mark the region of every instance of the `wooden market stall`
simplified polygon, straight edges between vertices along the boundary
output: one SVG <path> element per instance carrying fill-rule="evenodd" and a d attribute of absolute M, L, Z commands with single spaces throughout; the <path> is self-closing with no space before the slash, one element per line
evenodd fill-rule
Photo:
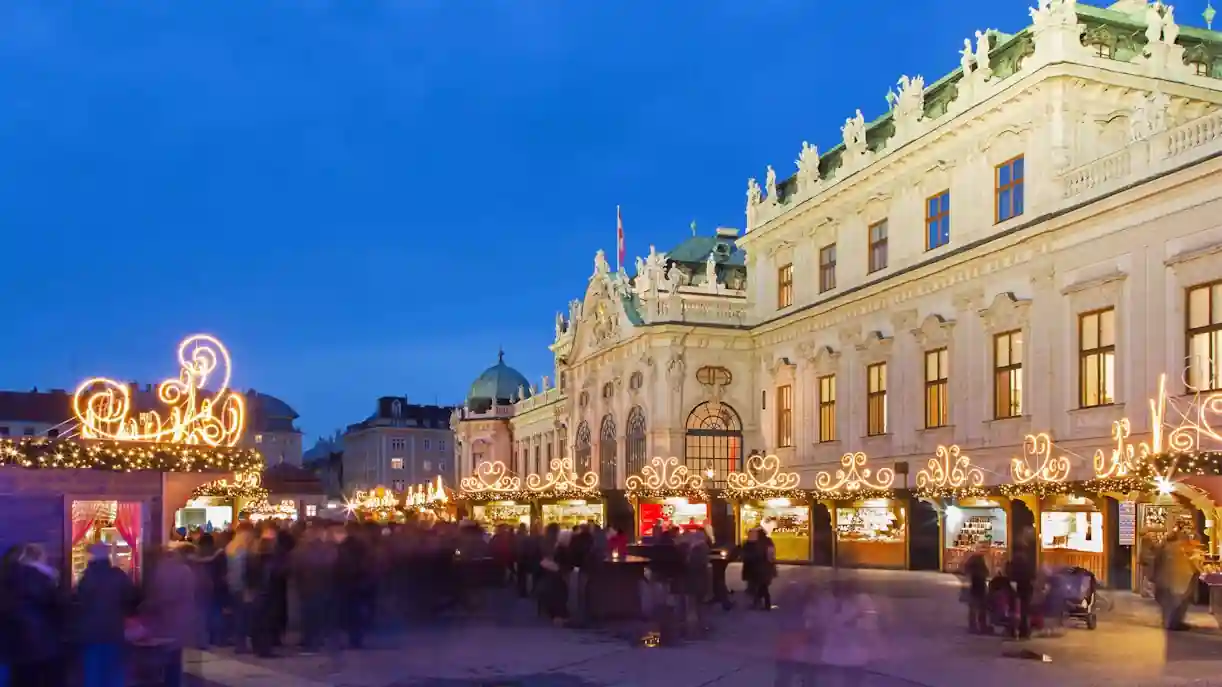
<path fill-rule="evenodd" d="M 958 574 L 969 556 L 976 551 L 984 552 L 991 571 L 1002 571 L 1008 554 L 1008 517 L 1003 499 L 989 496 L 984 486 L 984 474 L 957 445 L 936 447 L 934 456 L 917 475 L 915 496 L 936 505 L 941 514 L 939 519 L 941 555 L 941 570 Z"/>
<path fill-rule="evenodd" d="M 835 560 L 836 566 L 847 567 L 902 569 L 907 568 L 907 511 L 905 503 L 891 489 L 895 476 L 893 468 L 870 468 L 866 453 L 856 452 L 843 455 L 836 473 L 826 471 L 816 474 L 816 499 L 834 504 L 833 525 L 836 536 Z"/>
<path fill-rule="evenodd" d="M 735 510 L 737 543 L 741 544 L 752 529 L 763 528 L 774 542 L 777 562 L 811 562 L 813 554 L 812 541 L 811 506 L 807 493 L 798 488 L 800 479 L 797 473 L 780 471 L 780 457 L 773 455 L 764 456 L 759 454 L 748 457 L 743 472 L 731 472 L 727 478 L 727 494 Z"/>
<path fill-rule="evenodd" d="M 445 521 L 453 521 L 456 516 L 453 494 L 445 486 L 440 475 L 434 482 L 418 485 L 407 490 L 404 500 L 406 509 L 420 518 L 430 521 L 440 520 Z"/>
<path fill-rule="evenodd" d="M 651 537 L 656 527 L 662 529 L 677 527 L 684 530 L 702 529 L 710 525 L 709 494 L 703 487 L 704 478 L 693 472 L 676 457 L 665 458 L 655 457 L 638 474 L 629 476 L 625 483 L 627 495 L 633 506 L 636 524 L 635 537 L 642 539 Z"/>
<path fill-rule="evenodd" d="M 538 506 L 539 521 L 544 527 L 554 523 L 563 528 L 570 529 L 578 525 L 592 522 L 602 526 L 606 526 L 606 507 L 601 497 L 598 474 L 591 471 L 579 476 L 575 471 L 573 459 L 567 457 L 552 459 L 547 475 L 530 474 L 526 478 L 527 489 L 533 496 L 533 500 Z"/>
<path fill-rule="evenodd" d="M 175 525 L 175 513 L 201 484 L 238 473 L 259 472 L 264 460 L 256 450 L 239 447 L 245 424 L 244 399 L 228 389 L 230 358 L 222 343 L 208 335 L 194 335 L 179 343 L 178 352 L 181 373 L 155 388 L 144 389 L 103 378 L 87 379 L 70 398 L 65 394 L 64 416 L 72 418 L 57 438 L 0 439 L 0 495 L 4 501 L 6 520 L 0 531 L 0 547 L 33 542 L 44 546 L 51 561 L 73 582 L 83 571 L 89 546 L 95 543 L 110 544 L 115 565 L 138 578 L 146 552 L 166 543 Z M 212 390 L 204 387 L 210 378 L 219 381 Z"/>
<path fill-rule="evenodd" d="M 460 480 L 459 498 L 469 517 L 490 532 L 500 525 L 507 525 L 516 528 L 523 523 L 529 527 L 533 520 L 533 494 L 528 490 L 524 490 L 521 478 L 509 471 L 505 464 L 499 461 L 486 461 L 478 464 L 473 474 Z"/>

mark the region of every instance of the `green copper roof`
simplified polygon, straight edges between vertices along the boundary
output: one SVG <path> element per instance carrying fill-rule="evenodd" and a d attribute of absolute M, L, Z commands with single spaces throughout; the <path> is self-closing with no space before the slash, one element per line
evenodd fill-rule
<path fill-rule="evenodd" d="M 685 240 L 666 254 L 667 259 L 672 261 L 693 264 L 706 262 L 709 255 L 719 243 L 727 245 L 730 249 L 725 260 L 717 260 L 718 264 L 725 264 L 737 266 L 745 266 L 745 253 L 736 246 L 733 239 L 723 238 L 712 236 L 694 236 Z"/>

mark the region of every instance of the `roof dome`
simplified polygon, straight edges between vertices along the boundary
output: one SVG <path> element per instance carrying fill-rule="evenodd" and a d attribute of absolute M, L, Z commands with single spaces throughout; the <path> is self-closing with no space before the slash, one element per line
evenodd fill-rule
<path fill-rule="evenodd" d="M 522 392 L 526 398 L 531 395 L 529 382 L 520 372 L 504 363 L 504 354 L 502 350 L 498 355 L 498 363 L 484 371 L 471 386 L 467 398 L 467 404 L 470 409 L 480 412 L 487 410 L 495 399 L 498 404 L 508 404 Z"/>

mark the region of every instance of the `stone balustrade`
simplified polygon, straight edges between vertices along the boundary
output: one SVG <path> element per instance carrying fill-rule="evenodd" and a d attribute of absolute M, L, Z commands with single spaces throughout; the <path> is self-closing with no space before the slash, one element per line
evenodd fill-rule
<path fill-rule="evenodd" d="M 1066 172 L 1059 176 L 1063 199 L 1080 203 L 1146 178 L 1170 171 L 1189 163 L 1222 152 L 1222 111 L 1217 111 L 1146 139 L 1130 143 L 1126 147 Z"/>
<path fill-rule="evenodd" d="M 513 407 L 513 414 L 517 415 L 550 405 L 564 399 L 564 395 L 559 388 L 554 387 L 518 402 Z"/>

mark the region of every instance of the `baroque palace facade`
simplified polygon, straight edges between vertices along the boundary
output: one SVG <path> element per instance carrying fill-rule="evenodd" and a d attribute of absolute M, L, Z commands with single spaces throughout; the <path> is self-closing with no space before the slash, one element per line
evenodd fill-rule
<path fill-rule="evenodd" d="M 781 181 L 769 166 L 762 185 L 748 181 L 745 233 L 723 230 L 636 261 L 635 276 L 613 272 L 600 251 L 586 290 L 556 321 L 556 385 L 525 386 L 498 399 L 472 399 L 456 416 L 459 474 L 470 474 L 481 460 L 499 460 L 520 476 L 549 470 L 549 457 L 572 456 L 577 472 L 595 471 L 604 489 L 620 488 L 654 456 L 675 456 L 717 490 L 753 451 L 772 454 L 810 490 L 836 485 L 845 454 L 866 454 L 857 471 L 893 469 L 895 489 L 910 489 L 946 478 L 929 472 L 940 447 L 957 446 L 983 488 L 1014 482 L 1016 457 L 1036 473 L 1064 458 L 1067 474 L 1042 473 L 1033 479 L 1085 480 L 1098 476 L 1091 455 L 1114 444 L 1114 423 L 1127 419 L 1135 442 L 1154 430 L 1150 409 L 1164 374 L 1170 404 L 1222 385 L 1222 237 L 1222 33 L 1178 25 L 1172 8 L 1130 0 L 1102 8 L 1064 0 L 1039 0 L 1028 27 L 1012 35 L 988 29 L 965 41 L 959 70 L 928 84 L 919 76 L 900 78 L 889 112 L 869 123 L 859 110 L 842 127 L 842 142 L 823 152 L 803 142 L 794 175 Z M 1052 450 L 1029 445 L 1028 437 L 1044 436 Z"/>

